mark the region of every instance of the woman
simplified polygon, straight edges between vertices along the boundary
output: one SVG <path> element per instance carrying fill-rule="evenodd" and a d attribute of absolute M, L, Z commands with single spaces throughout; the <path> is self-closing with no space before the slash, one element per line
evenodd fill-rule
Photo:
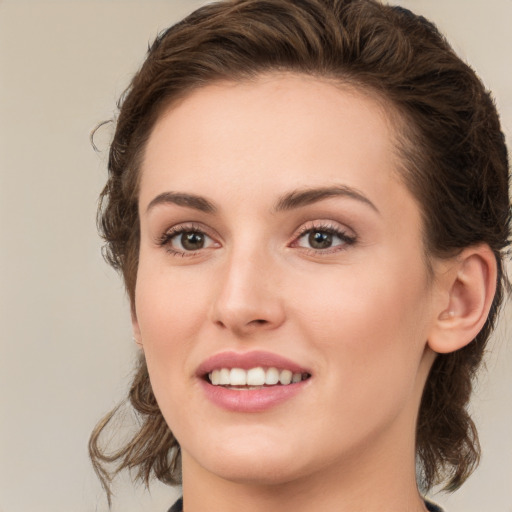
<path fill-rule="evenodd" d="M 508 157 L 494 104 L 473 71 L 458 58 L 432 24 L 402 8 L 385 6 L 372 0 L 232 0 L 205 6 L 158 37 L 123 99 L 109 158 L 109 179 L 102 196 L 100 223 L 110 263 L 122 272 L 131 303 L 134 335 L 142 355 L 129 397 L 141 420 L 140 431 L 116 453 L 108 454 L 99 441 L 115 411 L 99 424 L 91 439 L 91 457 L 107 489 L 111 476 L 102 463 L 115 462 L 114 472 L 131 467 L 147 482 L 152 475 L 170 484 L 182 481 L 184 512 L 240 510 L 412 511 L 439 510 L 420 495 L 439 483 L 450 491 L 459 488 L 479 461 L 478 434 L 466 410 L 472 382 L 496 318 L 505 283 L 502 254 L 509 241 Z M 183 510 L 181 500 L 171 510 Z"/>

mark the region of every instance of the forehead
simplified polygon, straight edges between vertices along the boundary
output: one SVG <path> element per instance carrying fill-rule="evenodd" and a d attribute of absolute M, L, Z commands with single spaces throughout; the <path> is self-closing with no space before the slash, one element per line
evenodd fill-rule
<path fill-rule="evenodd" d="M 355 88 L 308 76 L 289 74 L 272 74 L 259 77 L 255 81 L 217 83 L 200 88 L 164 111 L 158 120 L 149 139 L 142 164 L 140 201 L 147 204 L 156 195 L 164 190 L 194 189 L 202 193 L 236 192 L 251 198 L 256 190 L 265 190 L 269 195 L 285 192 L 291 187 L 309 187 L 342 184 L 358 189 L 365 188 L 366 193 L 377 198 L 384 188 L 398 185 L 398 162 L 388 108 L 379 99 Z"/>

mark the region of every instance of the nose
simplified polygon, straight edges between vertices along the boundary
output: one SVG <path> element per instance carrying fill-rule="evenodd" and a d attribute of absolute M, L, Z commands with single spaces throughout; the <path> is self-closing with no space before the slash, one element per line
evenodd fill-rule
<path fill-rule="evenodd" d="M 245 251 L 234 253 L 223 263 L 224 267 L 217 275 L 217 293 L 212 303 L 211 320 L 222 329 L 226 329 L 241 337 L 249 335 L 262 331 L 276 329 L 285 321 L 285 314 L 280 285 L 280 272 L 269 256 L 259 251 Z"/>

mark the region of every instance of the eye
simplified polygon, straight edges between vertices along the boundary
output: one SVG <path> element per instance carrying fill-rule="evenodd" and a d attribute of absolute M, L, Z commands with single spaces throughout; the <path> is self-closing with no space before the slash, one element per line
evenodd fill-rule
<path fill-rule="evenodd" d="M 179 250 L 192 251 L 198 250 L 204 248 L 211 239 L 203 233 L 195 231 L 189 232 L 184 232 L 179 235 L 174 236 L 171 241 L 172 245 Z"/>
<path fill-rule="evenodd" d="M 322 252 L 332 252 L 343 249 L 346 245 L 352 245 L 356 240 L 355 236 L 349 235 L 341 229 L 330 226 L 314 226 L 303 230 L 297 239 L 294 246 Z"/>
<path fill-rule="evenodd" d="M 215 241 L 203 231 L 194 227 L 184 227 L 179 227 L 173 228 L 164 233 L 159 241 L 159 245 L 164 246 L 169 253 L 176 255 L 185 256 L 189 256 L 201 250 L 216 246 Z"/>

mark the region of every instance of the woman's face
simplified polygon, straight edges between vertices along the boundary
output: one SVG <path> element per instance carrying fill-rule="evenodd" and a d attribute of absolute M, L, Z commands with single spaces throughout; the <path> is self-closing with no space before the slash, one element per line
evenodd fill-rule
<path fill-rule="evenodd" d="M 184 475 L 201 473 L 239 482 L 285 482 L 333 468 L 354 468 L 366 461 L 407 453 L 414 465 L 414 423 L 424 382 L 433 357 L 425 345 L 434 321 L 432 286 L 424 261 L 420 212 L 415 200 L 399 179 L 398 162 L 390 124 L 381 105 L 369 96 L 305 76 L 274 74 L 246 83 L 221 83 L 199 89 L 162 115 L 150 137 L 142 166 L 140 194 L 141 247 L 136 289 L 134 329 L 143 346 L 153 389 L 165 419 L 181 445 Z"/>

